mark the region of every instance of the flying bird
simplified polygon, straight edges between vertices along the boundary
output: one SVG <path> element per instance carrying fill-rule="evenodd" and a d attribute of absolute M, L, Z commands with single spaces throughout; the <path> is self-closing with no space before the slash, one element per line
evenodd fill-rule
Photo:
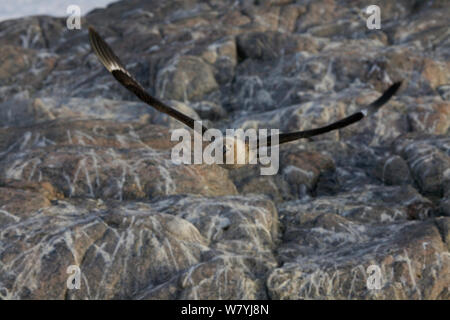
<path fill-rule="evenodd" d="M 89 27 L 89 36 L 91 47 L 101 62 L 120 84 L 132 92 L 141 100 L 152 107 L 178 120 L 194 130 L 194 126 L 195 120 L 167 105 L 158 99 L 149 94 L 137 80 L 129 73 L 110 47 L 92 27 Z M 282 144 L 319 135 L 348 126 L 361 120 L 365 117 L 376 113 L 383 105 L 387 103 L 400 87 L 402 82 L 400 81 L 393 84 L 377 99 L 354 114 L 325 126 L 309 130 L 285 133 L 278 134 L 278 144 Z M 233 155 L 236 159 L 239 148 L 243 147 L 246 151 L 245 160 L 245 164 L 252 163 L 252 159 L 258 158 L 258 150 L 262 147 L 271 147 L 272 136 L 268 136 L 267 142 L 256 141 L 256 144 L 251 144 L 248 142 L 233 138 L 227 137 L 223 137 L 223 158 L 226 159 L 230 150 L 234 150 Z M 227 168 L 236 168 L 241 166 L 235 160 L 234 164 L 223 166 Z M 209 129 L 202 125 L 199 133 L 202 135 Z M 251 148 L 250 145 L 257 145 L 256 148 Z"/>

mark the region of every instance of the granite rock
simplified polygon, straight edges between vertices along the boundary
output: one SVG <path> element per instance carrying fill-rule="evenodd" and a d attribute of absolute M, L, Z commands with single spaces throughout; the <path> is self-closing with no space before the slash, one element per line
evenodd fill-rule
<path fill-rule="evenodd" d="M 0 22 L 0 299 L 450 299 L 450 104 L 450 48 L 448 22 L 450 7 L 447 0 L 423 1 L 377 1 L 381 9 L 381 30 L 368 30 L 365 10 L 371 1 L 311 0 L 208 1 L 190 0 L 158 1 L 116 1 L 106 8 L 93 10 L 83 17 L 81 30 L 67 30 L 64 18 L 37 16 Z M 185 126 L 137 100 L 103 68 L 89 46 L 87 26 L 91 25 L 105 38 L 129 70 L 152 94 L 211 128 L 278 129 L 283 132 L 312 129 L 349 115 L 376 99 L 394 81 L 404 80 L 401 89 L 377 114 L 345 129 L 280 146 L 279 170 L 276 175 L 262 176 L 257 165 L 228 171 L 217 165 L 180 165 L 171 161 L 172 131 Z M 81 271 L 80 290 L 68 289 L 72 265 Z M 373 271 L 380 272 L 380 286 L 373 289 Z"/>

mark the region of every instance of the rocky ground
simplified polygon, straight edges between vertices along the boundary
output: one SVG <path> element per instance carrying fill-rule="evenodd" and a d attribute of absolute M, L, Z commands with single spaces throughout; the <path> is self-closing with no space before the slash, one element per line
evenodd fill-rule
<path fill-rule="evenodd" d="M 82 30 L 67 30 L 65 19 L 40 16 L 0 22 L 0 299 L 450 299 L 450 30 L 448 22 L 450 6 L 446 0 L 423 1 L 261 0 L 257 1 L 193 0 L 159 1 L 125 0 L 91 12 L 82 19 Z M 170 130 L 182 125 L 147 107 L 119 85 L 101 65 L 88 44 L 87 25 L 92 25 L 104 36 L 134 75 L 155 95 L 215 128 L 277 128 L 283 131 L 314 128 L 348 115 L 379 96 L 393 81 L 405 80 L 400 92 L 376 115 L 341 131 L 281 146 L 280 172 L 273 176 L 260 176 L 257 166 L 228 171 L 216 165 L 174 165 L 170 159 Z M 371 3 L 381 7 L 382 30 L 367 30 L 364 10 Z M 378 265 L 382 275 L 382 289 L 370 291 L 366 285 L 369 265 Z M 72 291 L 65 286 L 70 264 L 81 268 L 81 289 Z"/>

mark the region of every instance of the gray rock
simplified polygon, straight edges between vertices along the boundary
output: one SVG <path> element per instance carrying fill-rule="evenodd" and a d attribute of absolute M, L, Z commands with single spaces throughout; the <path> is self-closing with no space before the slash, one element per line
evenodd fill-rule
<path fill-rule="evenodd" d="M 366 226 L 332 214 L 310 214 L 311 218 L 296 228 L 296 235 L 284 242 L 279 249 L 279 253 L 285 261 L 282 266 L 273 270 L 267 281 L 270 298 L 275 299 L 447 299 L 449 280 L 449 260 L 445 252 L 446 246 L 434 221 L 397 223 L 389 226 Z M 380 280 L 380 289 L 370 289 L 368 282 L 370 274 L 370 266 L 379 270 Z"/>
<path fill-rule="evenodd" d="M 0 46 L 12 45 L 28 49 L 48 49 L 55 46 L 59 41 L 61 36 L 66 28 L 65 19 L 45 16 L 32 16 L 20 19 L 7 20 L 0 23 L 0 28 L 2 32 L 0 35 Z"/>
<path fill-rule="evenodd" d="M 161 148 L 161 144 L 155 148 L 145 143 L 130 124 L 123 126 L 99 122 L 89 125 L 72 122 L 64 127 L 64 134 L 61 134 L 61 125 L 41 131 L 38 126 L 29 131 L 22 130 L 23 136 L 9 144 L 9 148 L 0 160 L 1 178 L 41 182 L 50 180 L 57 190 L 67 197 L 86 197 L 120 199 L 119 200 L 152 198 L 156 196 L 185 193 L 212 195 L 236 194 L 235 185 L 228 179 L 228 171 L 218 166 L 198 165 L 188 166 L 172 163 L 169 150 Z M 175 144 L 170 142 L 167 134 L 163 139 L 166 143 L 166 147 Z M 114 132 L 112 137 L 108 137 L 107 131 Z M 121 136 L 119 129 L 125 130 Z M 144 130 L 150 129 L 148 124 Z M 55 140 L 52 135 L 57 135 Z"/>
<path fill-rule="evenodd" d="M 408 163 L 411 172 L 422 193 L 437 197 L 442 197 L 449 183 L 450 156 L 448 154 L 448 144 L 449 138 L 445 136 L 439 138 L 426 136 L 409 136 L 409 138 L 396 140 L 395 148 L 396 152 L 400 154 Z M 414 142 L 411 137 L 415 138 Z M 434 143 L 429 143 L 433 140 Z"/>
<path fill-rule="evenodd" d="M 197 57 L 189 56 L 183 56 L 181 57 L 177 57 L 166 66 L 159 71 L 157 78 L 157 91 L 162 98 L 184 101 L 199 98 L 212 91 L 218 88 L 214 75 L 212 67 Z"/>
<path fill-rule="evenodd" d="M 450 198 L 447 197 L 442 199 L 440 205 L 441 211 L 444 216 L 450 216 Z"/>
<path fill-rule="evenodd" d="M 222 106 L 210 101 L 203 101 L 196 103 L 192 104 L 192 107 L 198 115 L 200 119 L 204 120 L 208 120 L 217 121 L 226 117 L 226 112 Z"/>
<path fill-rule="evenodd" d="M 316 49 L 314 41 L 307 37 L 301 37 L 284 33 L 276 32 L 256 32 L 254 33 L 246 33 L 237 37 L 237 47 L 238 53 L 241 59 L 252 58 L 252 59 L 273 60 L 285 54 L 292 54 L 299 51 L 315 51 Z"/>
<path fill-rule="evenodd" d="M 443 85 L 437 88 L 437 89 L 443 100 L 450 101 L 450 85 Z"/>
<path fill-rule="evenodd" d="M 159 201 L 122 203 L 111 201 L 106 203 L 100 200 L 65 200 L 44 209 L 39 214 L 27 218 L 23 217 L 2 226 L 1 233 L 4 240 L 0 245 L 2 263 L 0 277 L 2 298 L 100 299 L 149 298 L 230 298 L 239 296 L 247 299 L 266 298 L 262 276 L 277 265 L 272 252 L 278 231 L 276 211 L 270 201 L 256 197 L 204 198 L 194 197 L 163 197 Z M 68 290 L 66 286 L 67 268 L 71 265 L 79 265 L 82 276 L 81 290 Z M 26 235 L 24 240 L 19 234 Z M 227 285 L 230 280 L 234 285 Z"/>
<path fill-rule="evenodd" d="M 392 156 L 384 160 L 378 168 L 377 173 L 380 179 L 387 185 L 397 185 L 412 184 L 413 180 L 410 173 L 408 165 L 400 156 Z"/>
<path fill-rule="evenodd" d="M 335 0 L 305 1 L 273 0 L 245 1 L 206 1 L 190 0 L 156 1 L 117 1 L 106 8 L 94 10 L 81 19 L 83 29 L 66 31 L 65 19 L 39 16 L 1 22 L 0 31 L 0 299 L 439 299 L 450 300 L 449 243 L 450 152 L 449 145 L 450 112 L 447 90 L 450 80 L 449 1 L 378 1 L 382 11 L 382 30 L 367 30 L 366 0 L 353 1 L 351 6 Z M 95 26 L 139 82 L 153 95 L 186 114 L 215 128 L 270 128 L 283 132 L 313 129 L 345 117 L 378 98 L 393 81 L 404 80 L 401 90 L 376 114 L 344 129 L 281 146 L 279 173 L 262 177 L 258 166 L 246 166 L 230 172 L 216 165 L 177 165 L 171 161 L 171 130 L 185 126 L 141 102 L 107 73 L 89 46 L 87 25 Z M 81 267 L 81 290 L 67 289 L 69 265 Z M 370 290 L 368 266 L 379 266 L 382 276 L 381 289 Z"/>

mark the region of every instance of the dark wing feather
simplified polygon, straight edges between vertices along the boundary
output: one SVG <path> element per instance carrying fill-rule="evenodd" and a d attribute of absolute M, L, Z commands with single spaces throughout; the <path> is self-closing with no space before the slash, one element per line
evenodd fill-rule
<path fill-rule="evenodd" d="M 326 126 L 309 130 L 296 132 L 286 133 L 279 134 L 279 144 L 281 144 L 326 133 L 335 130 L 343 128 L 349 125 L 359 121 L 365 117 L 374 113 L 383 105 L 390 100 L 391 97 L 396 93 L 400 86 L 402 82 L 397 82 L 392 85 L 384 92 L 382 96 L 364 108 L 364 109 L 336 122 L 330 124 Z M 258 140 L 258 146 L 270 146 L 271 144 L 271 135 L 267 139 L 267 143 L 260 144 Z"/>
<path fill-rule="evenodd" d="M 168 106 L 148 93 L 142 86 L 126 69 L 119 59 L 108 45 L 91 26 L 89 29 L 89 37 L 91 46 L 99 59 L 106 68 L 114 77 L 114 78 L 126 88 L 135 94 L 138 98 L 158 110 L 180 121 L 193 129 L 195 120 L 189 117 L 173 108 Z M 202 134 L 208 129 L 202 125 Z"/>

